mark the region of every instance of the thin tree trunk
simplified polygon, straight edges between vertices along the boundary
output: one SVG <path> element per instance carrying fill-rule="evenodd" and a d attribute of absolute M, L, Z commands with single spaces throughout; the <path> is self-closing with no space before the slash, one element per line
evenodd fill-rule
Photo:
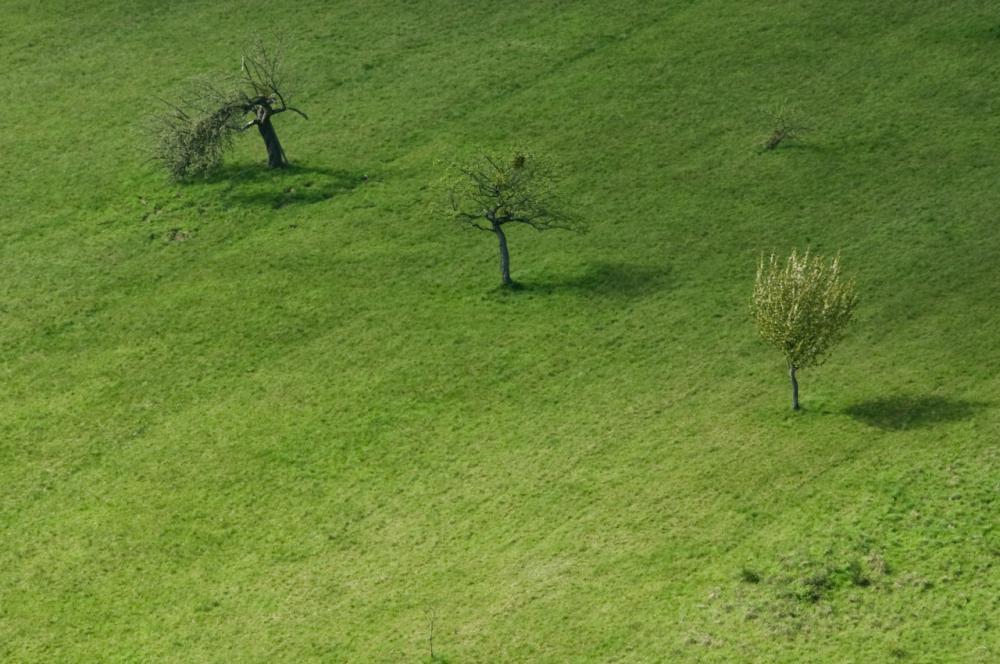
<path fill-rule="evenodd" d="M 265 114 L 258 124 L 258 128 L 267 150 L 268 156 L 268 166 L 271 168 L 281 168 L 288 164 L 281 145 L 270 119 L 270 116 Z"/>
<path fill-rule="evenodd" d="M 796 377 L 797 368 L 793 365 L 789 365 L 789 374 L 792 387 L 792 409 L 798 411 L 800 408 L 798 393 L 798 383 Z"/>
<path fill-rule="evenodd" d="M 499 245 L 500 263 L 502 282 L 503 287 L 510 287 L 513 283 L 510 276 L 510 265 L 509 254 L 505 235 L 500 224 L 494 223 L 493 229 L 498 239 Z"/>
<path fill-rule="evenodd" d="M 774 131 L 765 144 L 764 148 L 767 150 L 773 150 L 788 136 L 784 130 L 779 129 Z"/>

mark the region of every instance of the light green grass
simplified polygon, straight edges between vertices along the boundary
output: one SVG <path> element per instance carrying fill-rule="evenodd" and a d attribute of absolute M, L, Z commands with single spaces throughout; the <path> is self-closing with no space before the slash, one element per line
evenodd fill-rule
<path fill-rule="evenodd" d="M 0 202 L 0 658 L 12 661 L 417 661 L 429 659 L 429 615 L 435 616 L 434 651 L 448 662 L 687 661 L 988 661 L 998 658 L 998 521 L 1000 169 L 1000 9 L 987 2 L 718 2 L 657 3 L 275 3 L 3 3 L 4 118 Z M 188 185 L 169 185 L 138 149 L 138 121 L 191 75 L 236 68 L 242 43 L 276 25 L 290 37 L 289 63 L 308 122 L 282 115 L 275 124 L 295 169 L 266 173 L 259 138 L 242 140 L 221 173 Z M 512 231 L 512 270 L 525 290 L 501 294 L 493 238 L 427 215 L 438 162 L 509 141 L 533 145 L 562 163 L 567 195 L 591 224 L 588 236 Z M 826 366 L 801 374 L 804 413 L 792 415 L 781 359 L 756 340 L 746 312 L 757 255 L 794 246 L 841 255 L 863 295 L 858 325 Z M 770 130 L 757 108 L 794 102 L 814 131 L 770 154 L 758 149 Z"/>

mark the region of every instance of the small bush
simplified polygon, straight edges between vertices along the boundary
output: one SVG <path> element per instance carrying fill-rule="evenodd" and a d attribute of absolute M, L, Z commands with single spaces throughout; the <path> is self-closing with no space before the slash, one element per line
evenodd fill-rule
<path fill-rule="evenodd" d="M 786 102 L 773 106 L 762 111 L 772 129 L 770 134 L 762 146 L 764 150 L 774 150 L 783 142 L 796 139 L 809 130 L 801 121 L 799 112 Z"/>

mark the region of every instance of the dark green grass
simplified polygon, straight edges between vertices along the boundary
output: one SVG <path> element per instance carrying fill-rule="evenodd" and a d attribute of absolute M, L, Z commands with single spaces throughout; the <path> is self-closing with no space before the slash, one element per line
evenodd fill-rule
<path fill-rule="evenodd" d="M 0 171 L 0 376 L 0 657 L 14 661 L 416 661 L 429 659 L 429 616 L 434 614 L 434 653 L 449 661 L 988 661 L 998 657 L 997 437 L 1000 432 L 998 267 L 1000 11 L 988 3 L 884 2 L 451 4 L 281 3 L 74 4 L 71 9 L 7 1 L 4 8 L 5 123 Z M 282 116 L 276 126 L 295 168 L 267 173 L 258 137 L 246 136 L 221 171 L 185 186 L 168 184 L 138 149 L 140 119 L 192 75 L 237 67 L 239 46 L 270 26 L 283 27 L 306 121 Z M 567 196 L 591 224 L 585 237 L 517 229 L 510 237 L 516 293 L 500 293 L 494 243 L 429 214 L 440 163 L 486 144 L 529 143 L 562 163 Z M 794 246 L 841 253 L 864 298 L 857 327 L 827 365 L 801 375 L 805 412 L 792 415 L 781 359 L 756 342 L 745 310 L 758 254 Z M 800 140 L 762 154 L 770 128 L 758 110 L 784 100 L 794 103 L 813 130 Z"/>

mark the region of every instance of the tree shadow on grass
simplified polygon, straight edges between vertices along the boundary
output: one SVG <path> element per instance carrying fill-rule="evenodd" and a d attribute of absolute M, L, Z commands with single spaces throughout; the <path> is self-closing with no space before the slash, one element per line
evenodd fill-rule
<path fill-rule="evenodd" d="M 762 155 L 777 154 L 784 152 L 801 152 L 805 153 L 814 152 L 826 152 L 827 150 L 824 145 L 816 142 L 812 142 L 807 139 L 792 139 L 785 141 L 773 149 L 767 149 L 762 146 L 757 149 L 758 153 Z"/>
<path fill-rule="evenodd" d="M 226 163 L 215 167 L 202 176 L 192 178 L 188 183 L 194 185 L 201 183 L 210 184 L 228 183 L 234 185 L 241 183 L 270 182 L 278 182 L 288 179 L 311 176 L 316 177 L 335 177 L 350 174 L 343 170 L 305 164 L 291 163 L 281 168 L 270 168 L 264 163 Z"/>
<path fill-rule="evenodd" d="M 188 183 L 193 186 L 201 184 L 208 186 L 224 184 L 224 189 L 214 189 L 225 204 L 233 206 L 281 208 L 287 205 L 319 203 L 358 188 L 368 180 L 366 175 L 343 170 L 292 164 L 280 169 L 271 169 L 259 164 L 224 164 L 202 178 Z"/>
<path fill-rule="evenodd" d="M 938 424 L 963 420 L 972 417 L 975 413 L 989 405 L 988 403 L 954 399 L 937 396 L 918 396 L 899 395 L 862 402 L 849 407 L 843 412 L 855 419 L 880 429 L 898 431 L 932 426 Z"/>
<path fill-rule="evenodd" d="M 663 289 L 666 285 L 670 271 L 669 267 L 652 267 L 628 264 L 599 262 L 589 265 L 583 273 L 572 277 L 541 283 L 519 283 L 518 290 L 544 294 L 562 292 L 615 297 L 639 297 Z"/>
<path fill-rule="evenodd" d="M 290 205 L 319 203 L 333 198 L 339 194 L 351 191 L 355 187 L 349 186 L 345 187 L 327 184 L 316 186 L 304 185 L 299 187 L 291 186 L 269 191 L 232 191 L 222 195 L 225 202 L 230 205 L 249 207 L 268 207 L 272 209 L 277 209 Z"/>

